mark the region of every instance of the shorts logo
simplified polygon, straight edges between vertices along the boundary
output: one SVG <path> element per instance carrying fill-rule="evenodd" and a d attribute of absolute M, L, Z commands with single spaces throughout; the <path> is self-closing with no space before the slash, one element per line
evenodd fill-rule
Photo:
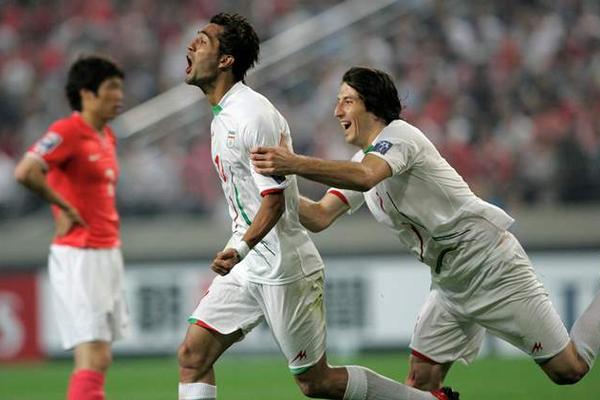
<path fill-rule="evenodd" d="M 32 151 L 39 155 L 44 155 L 50 152 L 56 148 L 62 141 L 62 137 L 58 134 L 49 130 L 34 146 Z"/>
<path fill-rule="evenodd" d="M 531 350 L 531 353 L 541 352 L 539 351 L 543 350 L 543 346 L 541 342 L 535 342 Z"/>
<path fill-rule="evenodd" d="M 229 148 L 233 148 L 235 144 L 235 132 L 233 131 L 228 131 L 226 142 L 226 146 Z"/>
<path fill-rule="evenodd" d="M 392 143 L 388 141 L 383 140 L 376 143 L 373 148 L 373 151 L 377 152 L 383 155 L 392 147 Z"/>
<path fill-rule="evenodd" d="M 292 363 L 298 360 L 299 361 L 301 361 L 307 358 L 307 356 L 306 351 L 302 350 L 301 350 L 291 362 Z"/>

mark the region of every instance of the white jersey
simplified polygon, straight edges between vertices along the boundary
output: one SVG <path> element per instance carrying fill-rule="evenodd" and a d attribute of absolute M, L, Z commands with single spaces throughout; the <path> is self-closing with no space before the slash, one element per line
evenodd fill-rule
<path fill-rule="evenodd" d="M 435 147 L 419 129 L 402 120 L 395 120 L 383 129 L 366 151 L 358 151 L 351 160 L 359 162 L 368 154 L 378 156 L 388 163 L 392 171 L 392 176 L 382 181 L 367 192 L 363 193 L 346 190 L 330 189 L 343 197 L 350 206 L 352 213 L 365 202 L 376 219 L 393 230 L 402 242 L 423 262 L 439 274 L 446 254 L 457 249 L 466 243 L 481 239 L 475 237 L 482 218 L 504 232 L 514 221 L 509 215 L 499 208 L 482 200 L 475 195 L 461 177 L 439 153 Z"/>
<path fill-rule="evenodd" d="M 266 98 L 239 81 L 224 95 L 219 104 L 213 107 L 213 119 L 211 125 L 211 138 L 212 158 L 220 178 L 232 223 L 233 235 L 229 245 L 238 243 L 251 224 L 259 209 L 263 196 L 270 193 L 284 191 L 286 206 L 283 214 L 275 226 L 250 252 L 236 268 L 244 268 L 250 281 L 266 284 L 281 284 L 291 282 L 324 268 L 322 259 L 308 234 L 299 221 L 298 212 L 298 199 L 299 195 L 295 176 L 264 176 L 255 172 L 249 159 L 251 149 L 256 146 L 276 146 L 280 141 L 281 135 L 285 135 L 291 143 L 289 126 L 284 118 Z"/>

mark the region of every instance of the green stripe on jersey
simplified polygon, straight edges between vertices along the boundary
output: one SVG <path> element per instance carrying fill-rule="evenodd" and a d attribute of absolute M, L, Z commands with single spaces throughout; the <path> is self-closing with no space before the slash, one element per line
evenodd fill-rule
<path fill-rule="evenodd" d="M 211 111 L 212 109 L 213 116 L 217 116 L 222 110 L 222 108 L 218 103 L 217 105 L 211 106 Z"/>
<path fill-rule="evenodd" d="M 234 188 L 236 201 L 237 204 L 241 214 L 245 222 L 249 225 L 252 223 L 245 211 L 243 206 L 239 198 L 239 194 L 236 185 L 232 183 Z"/>
<path fill-rule="evenodd" d="M 366 149 L 363 149 L 363 153 L 366 154 L 367 154 L 372 151 L 373 151 L 374 147 L 373 145 L 369 145 Z"/>

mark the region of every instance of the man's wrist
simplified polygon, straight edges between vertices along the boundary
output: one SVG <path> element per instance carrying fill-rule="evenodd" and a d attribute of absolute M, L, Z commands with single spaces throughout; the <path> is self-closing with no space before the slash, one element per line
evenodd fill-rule
<path fill-rule="evenodd" d="M 244 259 L 248 253 L 249 253 L 250 249 L 249 245 L 243 240 L 241 240 L 237 245 L 233 247 L 236 251 L 240 260 L 240 261 Z"/>

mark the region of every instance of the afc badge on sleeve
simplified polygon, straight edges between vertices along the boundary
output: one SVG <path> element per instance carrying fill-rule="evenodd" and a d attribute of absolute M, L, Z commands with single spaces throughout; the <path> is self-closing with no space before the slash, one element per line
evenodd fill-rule
<path fill-rule="evenodd" d="M 32 150 L 35 153 L 42 156 L 50 152 L 56 148 L 62 142 L 62 138 L 59 134 L 55 132 L 49 131 L 41 138 L 37 142 L 34 146 Z"/>
<path fill-rule="evenodd" d="M 376 143 L 373 148 L 373 151 L 385 155 L 392 146 L 392 143 L 388 141 L 384 140 L 383 140 Z"/>

